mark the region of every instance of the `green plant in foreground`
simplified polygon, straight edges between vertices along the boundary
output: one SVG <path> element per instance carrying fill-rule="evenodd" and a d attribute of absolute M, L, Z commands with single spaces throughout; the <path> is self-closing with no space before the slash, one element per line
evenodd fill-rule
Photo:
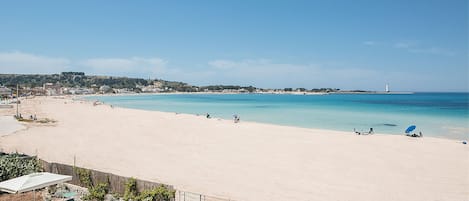
<path fill-rule="evenodd" d="M 2 181 L 10 179 L 29 174 L 35 172 L 39 172 L 41 169 L 39 162 L 36 157 L 31 157 L 23 155 L 16 153 L 11 153 L 13 154 L 8 154 L 0 155 L 0 181 Z"/>
<path fill-rule="evenodd" d="M 138 194 L 137 187 L 137 182 L 135 178 L 129 178 L 125 184 L 125 188 L 123 200 L 128 201 L 169 201 L 175 198 L 175 191 L 167 187 L 162 185 L 154 188 L 150 190 L 145 190 Z M 109 188 L 108 189 L 109 177 L 108 179 L 108 183 L 100 183 L 96 185 L 93 185 L 91 175 L 91 171 L 84 169 L 80 168 L 76 168 L 75 170 L 79 178 L 80 182 L 86 186 L 89 190 L 89 194 L 83 197 L 83 200 L 95 201 L 103 201 L 105 196 L 108 192 Z"/>
<path fill-rule="evenodd" d="M 170 189 L 165 186 L 162 185 L 149 190 L 144 190 L 143 192 L 139 193 L 138 194 L 137 187 L 137 182 L 135 178 L 131 178 L 126 182 L 125 186 L 125 190 L 123 199 L 126 201 L 169 201 L 173 198 L 175 197 L 175 191 Z"/>
<path fill-rule="evenodd" d="M 89 192 L 89 194 L 84 196 L 83 199 L 83 200 L 87 200 L 94 201 L 94 200 L 99 201 L 104 201 L 105 195 L 107 194 L 108 190 L 108 184 L 104 183 L 100 183 L 95 186 L 88 188 Z"/>
<path fill-rule="evenodd" d="M 175 191 L 168 188 L 162 185 L 149 190 L 146 190 L 141 193 L 141 194 L 137 196 L 135 200 L 138 201 L 169 201 L 175 197 Z"/>
<path fill-rule="evenodd" d="M 91 172 L 92 171 L 81 168 L 75 168 L 75 170 L 81 183 L 87 188 L 91 188 L 93 186 L 91 178 Z"/>
<path fill-rule="evenodd" d="M 89 194 L 85 195 L 82 200 L 97 201 L 103 201 L 105 197 L 105 196 L 108 192 L 108 183 L 98 183 L 97 185 L 93 185 L 91 174 L 91 171 L 86 169 L 80 168 L 75 168 L 75 170 L 81 183 L 87 188 L 88 188 Z"/>
<path fill-rule="evenodd" d="M 126 201 L 132 200 L 136 200 L 135 199 L 138 193 L 137 190 L 137 186 L 136 179 L 134 178 L 129 178 L 125 185 L 124 197 L 122 198 Z"/>

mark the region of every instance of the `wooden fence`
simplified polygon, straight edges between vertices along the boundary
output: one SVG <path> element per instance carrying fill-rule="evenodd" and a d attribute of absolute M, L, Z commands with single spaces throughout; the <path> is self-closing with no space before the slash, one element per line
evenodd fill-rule
<path fill-rule="evenodd" d="M 84 170 L 90 173 L 91 180 L 94 184 L 103 183 L 107 183 L 111 193 L 115 193 L 123 195 L 125 191 L 125 185 L 130 178 L 103 172 L 95 170 L 78 167 L 73 166 L 64 164 L 48 162 L 38 158 L 39 163 L 42 167 L 44 172 L 49 172 L 59 174 L 72 176 L 72 180 L 67 182 L 79 186 L 88 187 L 80 181 L 78 174 L 78 169 Z M 205 195 L 197 193 L 179 190 L 176 190 L 173 186 L 142 180 L 136 179 L 137 191 L 139 192 L 157 187 L 162 185 L 169 189 L 176 191 L 174 200 L 177 201 L 235 201 L 228 198 L 223 198 Z M 29 156 L 25 155 L 20 157 L 26 159 L 36 158 Z M 0 152 L 0 156 L 6 153 Z"/>
<path fill-rule="evenodd" d="M 125 183 L 131 178 L 112 174 L 90 169 L 79 168 L 90 172 L 91 179 L 93 184 L 102 183 L 108 183 L 110 192 L 117 193 L 123 196 L 125 189 Z M 69 165 L 57 163 L 50 163 L 46 161 L 39 159 L 40 163 L 42 166 L 45 172 L 48 172 L 72 176 L 72 181 L 68 182 L 79 186 L 86 187 L 86 185 L 80 182 L 77 171 L 76 172 L 77 168 Z M 156 187 L 163 185 L 169 189 L 174 190 L 173 186 L 147 181 L 136 179 L 137 189 L 138 192 Z"/>

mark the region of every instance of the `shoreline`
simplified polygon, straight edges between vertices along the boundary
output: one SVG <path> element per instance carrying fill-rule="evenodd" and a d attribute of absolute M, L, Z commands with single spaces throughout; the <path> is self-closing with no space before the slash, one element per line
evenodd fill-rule
<path fill-rule="evenodd" d="M 338 132 L 349 135 L 359 135 L 353 132 L 355 131 L 350 131 L 335 129 L 328 129 L 312 127 L 305 127 L 297 126 L 282 124 L 268 123 L 264 122 L 250 121 L 243 120 L 237 123 L 247 123 L 264 125 L 269 126 L 276 126 L 288 128 L 301 129 L 305 129 L 310 130 L 316 132 L 327 132 L 325 133 L 334 132 Z M 152 112 L 156 112 L 163 113 L 169 115 L 186 115 L 195 117 L 200 118 L 206 118 L 204 114 L 197 114 L 185 113 L 171 112 L 155 110 L 149 110 L 136 108 L 132 108 L 117 106 L 110 104 L 106 103 L 102 103 L 101 105 L 118 108 L 122 108 L 131 110 L 135 110 Z M 409 138 L 404 134 L 396 134 L 380 132 L 375 132 L 372 134 L 362 134 L 362 136 L 369 135 L 376 135 L 397 136 Z M 452 141 L 459 142 L 466 141 L 463 139 L 448 138 L 443 136 L 425 136 L 425 138 L 443 139 Z M 229 123 L 234 123 L 233 120 L 215 116 L 208 119 L 228 122 Z M 89 100 L 83 99 L 83 101 L 87 101 L 90 103 L 94 102 L 93 100 Z M 362 129 L 361 132 L 365 132 Z"/>
<path fill-rule="evenodd" d="M 177 189 L 243 201 L 292 200 L 396 200 L 465 200 L 469 194 L 469 160 L 462 160 L 469 152 L 469 147 L 453 140 L 428 137 L 418 138 L 381 134 L 361 136 L 345 132 L 284 126 L 243 121 L 237 124 L 227 120 L 207 119 L 203 116 L 123 108 L 106 105 L 93 106 L 91 102 L 81 100 L 45 98 L 25 99 L 22 111 L 37 112 L 39 118 L 51 118 L 59 121 L 54 126 L 33 126 L 12 135 L 0 137 L 0 147 L 7 151 L 18 151 L 33 155 L 37 154 L 45 160 L 73 165 L 73 158 L 77 157 L 77 165 L 101 171 L 173 185 Z M 5 110 L 0 110 L 2 116 Z"/>
<path fill-rule="evenodd" d="M 281 124 L 269 123 L 253 121 L 249 121 L 243 120 L 237 123 L 234 123 L 233 120 L 215 116 L 207 119 L 212 120 L 223 121 L 227 123 L 239 124 L 244 123 L 253 124 L 257 124 L 267 126 L 275 126 L 288 128 L 295 129 L 304 129 L 309 130 L 313 132 L 326 132 L 324 133 L 336 132 L 341 133 L 347 135 L 358 135 L 352 131 L 348 131 L 335 129 L 329 129 L 310 127 L 306 127 L 296 126 Z M 134 110 L 150 112 L 155 112 L 162 113 L 168 115 L 185 115 L 194 117 L 198 118 L 202 118 L 206 119 L 205 115 L 203 114 L 180 113 L 176 112 L 171 112 L 155 110 L 149 110 L 136 108 L 132 108 L 117 106 L 110 104 L 101 102 L 100 106 L 101 105 L 111 107 L 117 108 L 121 108 L 130 110 Z M 380 132 L 376 133 L 371 134 L 362 134 L 361 136 L 381 135 L 388 136 L 397 136 L 409 138 L 410 137 L 403 134 L 395 134 Z M 465 141 L 461 139 L 447 138 L 440 136 L 425 136 L 425 138 L 430 138 L 447 140 L 457 142 Z M 83 99 L 75 99 L 78 100 L 85 101 L 91 103 L 96 100 L 89 100 L 81 98 Z"/>
<path fill-rule="evenodd" d="M 142 111 L 164 113 L 170 115 L 176 114 L 177 115 L 187 115 L 195 117 L 204 117 L 204 114 L 181 113 L 155 110 L 149 110 L 145 109 L 124 107 L 112 105 L 113 104 L 104 103 L 98 100 L 94 100 L 86 99 L 88 97 L 116 96 L 133 96 L 156 95 L 164 95 L 187 94 L 240 94 L 238 93 L 229 93 L 195 92 L 197 93 L 189 92 L 177 92 L 175 93 L 144 93 L 122 94 L 104 94 L 82 95 L 71 95 L 49 96 L 37 96 L 22 98 L 20 98 L 21 101 L 30 99 L 39 98 L 48 98 L 60 100 L 83 101 L 91 104 L 95 101 L 99 101 L 102 105 L 111 107 Z M 320 132 L 341 132 L 345 134 L 358 135 L 352 131 L 336 129 L 329 129 L 313 127 L 305 127 L 283 124 L 279 124 L 263 122 L 242 120 L 241 122 L 246 123 L 261 124 L 269 126 L 279 126 L 288 128 L 305 129 L 309 129 L 313 131 Z M 441 136 L 425 136 L 425 138 L 431 138 L 448 140 L 458 142 L 465 141 L 469 139 L 458 139 Z M 23 128 L 15 130 L 15 131 L 5 135 L 13 134 L 19 131 L 23 130 L 27 130 L 30 126 L 24 123 L 18 122 L 18 124 L 23 126 Z M 371 134 L 374 135 L 385 135 L 396 136 L 409 137 L 403 134 L 396 134 L 381 132 Z M 221 117 L 214 116 L 210 119 L 215 119 L 220 121 L 224 121 L 233 123 L 233 120 Z M 2 111 L 0 107 L 0 117 L 6 115 L 2 115 Z M 11 109 L 15 109 L 14 104 Z M 261 93 L 251 93 L 254 94 L 263 94 Z M 5 104 L 8 105 L 13 105 L 11 104 Z M 2 108 L 5 110 L 6 108 Z"/>
<path fill-rule="evenodd" d="M 357 129 L 357 131 L 364 132 L 369 130 L 369 128 L 374 128 L 378 133 L 387 135 L 402 136 L 406 136 L 404 132 L 405 128 L 403 125 L 411 125 L 416 123 L 412 121 L 403 123 L 404 122 L 397 122 L 402 130 L 398 130 L 393 127 L 388 127 L 385 120 L 384 122 L 374 122 L 366 126 L 357 125 L 348 127 L 342 126 L 347 124 L 341 124 L 333 125 L 329 124 L 326 126 L 321 126 L 317 124 L 309 125 L 311 124 L 298 124 L 290 122 L 285 122 L 277 120 L 273 121 L 267 121 L 265 119 L 250 119 L 247 121 L 265 124 L 286 126 L 300 128 L 313 129 L 317 129 L 329 131 L 337 131 L 350 133 L 354 134 L 354 129 Z M 432 137 L 442 139 L 447 139 L 461 141 L 469 140 L 465 134 L 469 132 L 468 128 L 457 126 L 452 127 L 448 125 L 439 127 L 439 132 L 431 129 L 434 127 L 427 127 L 428 132 L 424 132 L 425 137 Z M 109 97 L 128 96 L 125 94 L 119 94 L 109 95 L 103 94 L 101 95 L 96 95 L 90 96 L 86 95 L 80 96 L 75 96 L 79 99 L 89 101 L 101 101 L 99 97 Z M 135 94 L 129 96 L 145 96 L 149 97 L 154 96 L 159 96 L 187 94 L 196 95 L 205 95 L 205 93 L 198 94 L 196 93 L 164 93 L 158 94 Z M 179 112 L 167 110 L 168 113 L 182 113 L 198 116 L 198 115 L 202 116 L 206 113 L 198 111 L 191 113 L 184 111 Z M 224 114 L 217 116 L 212 116 L 212 118 L 220 118 L 226 120 L 232 120 L 231 115 Z M 125 108 L 142 110 L 147 111 L 161 111 L 157 109 L 132 107 L 123 107 Z M 111 105 L 108 101 L 105 105 Z M 242 119 L 240 120 L 246 123 L 246 120 Z M 389 121 L 395 125 L 396 122 Z M 440 135 L 440 133 L 445 133 L 444 135 Z M 92 100 L 94 96 L 96 99 Z M 399 113 L 394 115 L 400 115 Z M 207 111 L 211 114 L 213 113 Z M 448 131 L 448 133 L 444 132 Z"/>
<path fill-rule="evenodd" d="M 134 92 L 124 93 L 115 93 L 93 94 L 79 94 L 57 95 L 60 96 L 118 96 L 122 96 L 145 95 L 164 95 L 187 94 L 195 94 L 193 95 L 202 94 L 212 94 L 216 95 L 219 94 L 223 95 L 230 94 L 262 94 L 283 95 L 333 95 L 337 94 L 354 95 L 371 95 L 375 94 L 380 95 L 398 95 L 407 94 L 424 93 L 428 93 L 426 92 L 418 92 L 396 91 L 387 92 L 383 91 L 375 91 L 355 92 L 351 91 L 335 92 L 299 92 L 295 91 L 291 92 L 180 92 L 177 91 L 173 92 L 144 92 L 138 93 Z M 466 93 L 464 92 L 452 92 L 455 93 Z M 433 92 L 435 93 L 439 93 L 439 92 Z M 434 93 L 432 92 L 428 92 L 429 93 Z M 447 92 L 440 92 L 445 93 Z"/>

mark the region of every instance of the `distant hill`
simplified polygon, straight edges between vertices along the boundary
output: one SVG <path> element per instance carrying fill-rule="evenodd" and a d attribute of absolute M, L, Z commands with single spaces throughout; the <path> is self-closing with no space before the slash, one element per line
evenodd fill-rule
<path fill-rule="evenodd" d="M 49 83 L 63 87 L 80 87 L 87 88 L 106 85 L 112 88 L 120 89 L 125 88 L 132 90 L 138 90 L 138 86 L 145 86 L 152 85 L 154 81 L 160 82 L 162 87 L 169 87 L 175 89 L 188 90 L 194 88 L 186 83 L 161 80 L 149 80 L 138 78 L 119 77 L 107 76 L 93 76 L 87 75 L 83 72 L 63 72 L 59 74 L 0 74 L 0 85 L 12 88 L 15 88 L 18 83 L 22 87 L 28 87 L 32 88 L 37 87 L 42 87 L 44 84 Z"/>
<path fill-rule="evenodd" d="M 18 84 L 23 87 L 42 87 L 44 83 L 49 83 L 58 84 L 63 87 L 90 87 L 93 85 L 106 85 L 110 86 L 114 88 L 135 88 L 136 85 L 148 85 L 149 82 L 147 80 L 136 78 L 115 77 L 103 76 L 88 76 L 81 72 L 63 72 L 60 74 L 0 74 L 0 84 L 9 87 L 15 86 Z"/>
<path fill-rule="evenodd" d="M 119 77 L 109 76 L 94 76 L 87 75 L 83 72 L 63 72 L 59 74 L 0 74 L 0 86 L 5 86 L 11 89 L 15 89 L 18 84 L 22 88 L 38 88 L 50 83 L 57 88 L 98 88 L 102 86 L 107 86 L 109 92 L 115 91 L 111 89 L 125 89 L 130 92 L 214 92 L 237 92 L 241 93 L 264 92 L 311 92 L 321 92 L 323 93 L 338 92 L 339 89 L 328 88 L 312 89 L 299 88 L 271 89 L 263 89 L 250 86 L 224 85 L 194 86 L 183 82 L 160 80 L 162 79 L 153 79 L 153 80 L 138 78 Z"/>

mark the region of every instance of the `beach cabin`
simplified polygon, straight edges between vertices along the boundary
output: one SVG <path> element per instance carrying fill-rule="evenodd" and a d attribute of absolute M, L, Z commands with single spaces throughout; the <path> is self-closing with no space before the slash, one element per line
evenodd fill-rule
<path fill-rule="evenodd" d="M 53 96 L 62 94 L 62 92 L 61 88 L 59 84 L 48 83 L 44 83 L 46 84 L 43 84 L 43 89 L 44 93 L 48 96 Z"/>
<path fill-rule="evenodd" d="M 8 88 L 4 87 L 0 87 L 0 98 L 7 98 L 12 96 L 12 90 Z"/>

